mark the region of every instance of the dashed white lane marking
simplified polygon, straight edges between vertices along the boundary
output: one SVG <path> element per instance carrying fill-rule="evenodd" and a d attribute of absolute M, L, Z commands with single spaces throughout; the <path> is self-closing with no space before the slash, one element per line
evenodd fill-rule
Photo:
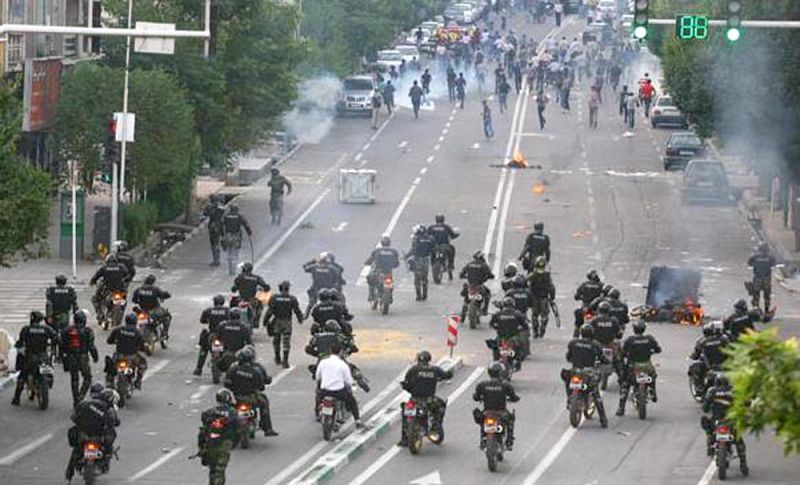
<path fill-rule="evenodd" d="M 322 201 L 332 190 L 329 188 L 323 191 L 289 228 L 268 250 L 254 265 L 257 268 L 261 266 L 265 263 L 277 252 L 293 233 L 304 221 L 309 215 Z"/>
<path fill-rule="evenodd" d="M 371 142 L 368 142 L 363 146 L 361 151 L 365 151 L 368 150 L 371 145 Z"/>
<path fill-rule="evenodd" d="M 334 232 L 341 232 L 350 224 L 347 222 L 342 222 L 340 223 L 331 230 Z"/>
<path fill-rule="evenodd" d="M 210 385 L 200 385 L 198 391 L 197 391 L 190 396 L 190 400 L 193 401 L 199 401 L 208 390 L 209 390 L 213 387 Z"/>
<path fill-rule="evenodd" d="M 716 462 L 712 460 L 705 472 L 698 483 L 698 485 L 709 485 L 713 477 L 717 470 Z"/>
<path fill-rule="evenodd" d="M 428 168 L 429 167 L 424 167 L 422 168 L 421 168 L 419 173 L 423 175 L 427 172 Z"/>
<path fill-rule="evenodd" d="M 417 177 L 417 179 L 416 177 L 412 184 L 414 185 L 418 185 L 421 181 L 421 177 Z"/>
<path fill-rule="evenodd" d="M 442 147 L 440 146 L 442 145 L 438 144 L 434 146 L 434 150 L 437 151 Z"/>
<path fill-rule="evenodd" d="M 452 122 L 454 118 L 454 116 L 452 115 L 448 118 L 449 122 Z"/>
<path fill-rule="evenodd" d="M 398 148 L 403 148 L 408 145 L 408 142 L 404 140 L 405 141 L 401 141 L 398 145 Z"/>
<path fill-rule="evenodd" d="M 439 142 L 442 142 L 444 140 L 444 136 L 440 136 L 438 139 Z"/>
<path fill-rule="evenodd" d="M 446 128 L 442 130 L 442 135 L 446 135 L 447 134 L 449 130 Z"/>
<path fill-rule="evenodd" d="M 296 367 L 297 366 L 290 366 L 289 368 L 285 369 L 284 369 L 275 376 L 272 381 L 270 385 L 270 387 L 274 387 L 275 386 L 283 379 L 291 373 Z"/>
<path fill-rule="evenodd" d="M 364 158 L 359 164 L 359 168 L 363 167 L 364 166 L 368 163 L 368 159 Z"/>
<path fill-rule="evenodd" d="M 16 461 L 30 453 L 53 438 L 53 433 L 49 433 L 21 447 L 19 447 L 12 453 L 0 459 L 0 466 L 8 466 L 13 465 Z"/>
<path fill-rule="evenodd" d="M 168 461 L 183 451 L 185 449 L 182 447 L 178 447 L 165 454 L 148 466 L 128 479 L 128 482 L 133 482 L 138 480 L 142 478 L 161 466 Z"/>
<path fill-rule="evenodd" d="M 451 124 L 451 123 L 452 122 L 448 121 L 445 126 L 448 130 L 450 128 Z"/>
<path fill-rule="evenodd" d="M 432 163 L 434 161 L 435 157 L 432 155 L 428 157 L 426 161 L 428 162 L 426 163 Z"/>
<path fill-rule="evenodd" d="M 560 453 L 564 449 L 576 432 L 577 428 L 569 427 L 563 434 L 553 447 L 548 452 L 542 460 L 537 465 L 530 475 L 526 479 L 523 483 L 523 485 L 534 485 L 543 475 L 552 464 Z"/>
<path fill-rule="evenodd" d="M 582 158 L 586 158 L 587 157 L 587 153 L 586 151 L 582 151 L 580 155 Z"/>
<path fill-rule="evenodd" d="M 170 359 L 165 359 L 158 362 L 153 366 L 148 368 L 142 380 L 143 382 L 147 380 L 158 372 L 165 368 L 170 362 Z"/>
<path fill-rule="evenodd" d="M 354 159 L 357 163 L 363 157 L 363 153 L 361 152 L 360 152 L 355 155 Z"/>

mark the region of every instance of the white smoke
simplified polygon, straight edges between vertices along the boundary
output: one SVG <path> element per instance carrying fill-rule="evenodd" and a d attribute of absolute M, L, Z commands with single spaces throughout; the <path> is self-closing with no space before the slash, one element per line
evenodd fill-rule
<path fill-rule="evenodd" d="M 288 134 L 296 139 L 298 143 L 318 144 L 330 131 L 333 126 L 335 115 L 336 103 L 342 90 L 342 82 L 335 76 L 328 74 L 305 80 L 299 85 L 299 95 L 292 110 L 283 116 L 283 125 Z"/>

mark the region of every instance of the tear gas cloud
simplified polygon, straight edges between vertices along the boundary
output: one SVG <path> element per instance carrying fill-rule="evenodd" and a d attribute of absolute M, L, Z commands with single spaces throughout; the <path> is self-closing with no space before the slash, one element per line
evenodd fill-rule
<path fill-rule="evenodd" d="M 338 78 L 332 75 L 324 75 L 303 80 L 298 88 L 298 97 L 292 110 L 283 116 L 283 125 L 286 131 L 300 143 L 318 144 L 329 133 L 334 123 L 336 102 L 342 89 L 342 83 Z"/>

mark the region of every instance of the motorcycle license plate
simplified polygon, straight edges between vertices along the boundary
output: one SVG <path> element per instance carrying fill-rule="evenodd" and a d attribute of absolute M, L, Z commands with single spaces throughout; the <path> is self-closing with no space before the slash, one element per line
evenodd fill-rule
<path fill-rule="evenodd" d="M 101 459 L 103 455 L 102 451 L 98 449 L 94 449 L 84 448 L 84 459 L 91 461 L 96 461 Z"/>
<path fill-rule="evenodd" d="M 728 433 L 717 433 L 716 436 L 716 440 L 719 442 L 729 442 L 733 440 L 732 434 Z"/>
<path fill-rule="evenodd" d="M 501 347 L 500 351 L 500 355 L 503 357 L 513 357 L 514 355 L 514 350 L 510 348 L 506 347 Z"/>
<path fill-rule="evenodd" d="M 253 416 L 253 411 L 251 410 L 239 410 L 238 413 L 239 417 L 244 418 L 248 418 L 248 419 Z"/>
<path fill-rule="evenodd" d="M 321 414 L 327 416 L 332 416 L 334 413 L 334 407 L 330 406 L 332 407 L 323 406 L 325 407 L 322 407 Z"/>
<path fill-rule="evenodd" d="M 610 348 L 603 348 L 603 354 L 607 359 L 611 360 L 613 356 L 613 350 Z"/>
<path fill-rule="evenodd" d="M 113 297 L 112 301 L 114 305 L 118 305 L 119 306 L 124 305 L 125 301 L 125 299 L 121 297 Z"/>
<path fill-rule="evenodd" d="M 417 413 L 417 412 L 416 408 L 408 408 L 404 409 L 404 416 L 409 417 L 416 417 Z"/>
<path fill-rule="evenodd" d="M 484 432 L 487 433 L 498 433 L 502 430 L 502 426 L 496 423 L 484 423 Z"/>
<path fill-rule="evenodd" d="M 41 364 L 43 365 L 40 365 L 39 370 L 40 375 L 51 375 L 53 374 L 53 370 L 51 366 L 45 364 Z"/>
<path fill-rule="evenodd" d="M 586 389 L 586 384 L 581 381 L 582 382 L 570 382 L 570 386 L 569 384 L 570 389 L 575 390 L 582 390 Z"/>
<path fill-rule="evenodd" d="M 643 374 L 637 374 L 636 378 L 636 382 L 642 384 L 642 383 L 649 384 L 652 380 L 650 376 L 642 373 Z"/>
<path fill-rule="evenodd" d="M 224 346 L 220 343 L 214 343 L 213 345 L 212 343 L 211 349 L 212 353 L 222 353 L 224 349 Z"/>

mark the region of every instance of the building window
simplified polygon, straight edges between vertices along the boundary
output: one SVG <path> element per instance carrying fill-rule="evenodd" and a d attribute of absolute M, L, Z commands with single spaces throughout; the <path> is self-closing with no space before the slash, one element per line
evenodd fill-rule
<path fill-rule="evenodd" d="M 18 71 L 22 69 L 22 64 L 24 48 L 23 35 L 8 35 L 7 56 L 7 65 L 9 71 Z"/>

